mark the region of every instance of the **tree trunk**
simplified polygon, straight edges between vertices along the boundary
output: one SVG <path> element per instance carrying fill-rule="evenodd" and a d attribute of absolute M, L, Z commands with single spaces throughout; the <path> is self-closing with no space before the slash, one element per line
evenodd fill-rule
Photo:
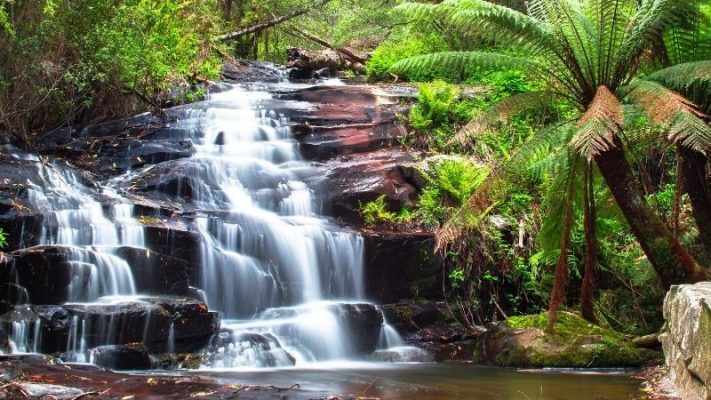
<path fill-rule="evenodd" d="M 699 233 L 699 238 L 707 255 L 711 256 L 711 197 L 706 176 L 706 157 L 702 154 L 682 146 L 679 146 L 679 152 L 681 156 L 681 174 L 683 185 L 683 190 L 688 194 L 692 207 L 694 217 Z"/>
<path fill-rule="evenodd" d="M 630 166 L 625 157 L 621 141 L 616 137 L 612 148 L 599 154 L 594 157 L 599 169 L 629 225 L 632 231 L 659 277 L 662 287 L 666 290 L 673 284 L 695 282 L 705 280 L 705 272 L 685 250 L 662 223 L 651 211 L 645 200 L 644 191 L 640 182 L 633 174 Z"/>
<path fill-rule="evenodd" d="M 573 222 L 573 200 L 575 176 L 576 166 L 577 162 L 574 162 L 569 173 L 567 189 L 566 208 L 561 236 L 560 253 L 555 270 L 554 283 L 549 303 L 548 316 L 548 323 L 545 332 L 553 334 L 558 312 L 565 301 L 567 294 L 567 289 L 569 278 L 568 260 L 567 259 L 571 233 Z"/>
<path fill-rule="evenodd" d="M 584 274 L 581 289 L 581 311 L 582 317 L 591 322 L 596 323 L 597 320 L 594 314 L 593 303 L 598 281 L 597 266 L 597 254 L 598 250 L 596 232 L 596 213 L 594 195 L 594 186 L 592 164 L 587 162 L 585 172 L 584 218 L 585 245 Z"/>

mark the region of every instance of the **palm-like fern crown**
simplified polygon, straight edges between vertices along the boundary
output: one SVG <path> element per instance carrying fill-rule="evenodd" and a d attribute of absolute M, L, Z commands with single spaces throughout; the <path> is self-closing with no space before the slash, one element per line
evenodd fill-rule
<path fill-rule="evenodd" d="M 528 15 L 482 0 L 447 0 L 437 5 L 413 3 L 406 3 L 397 8 L 417 19 L 435 18 L 445 19 L 459 29 L 463 35 L 485 39 L 516 50 L 511 56 L 497 52 L 451 52 L 412 58 L 395 66 L 395 70 L 419 68 L 438 63 L 455 67 L 468 64 L 490 68 L 514 68 L 536 73 L 549 83 L 552 90 L 565 97 L 572 95 L 584 108 L 591 102 L 599 86 L 605 86 L 614 92 L 634 76 L 646 50 L 650 49 L 667 32 L 698 14 L 697 0 L 644 0 L 638 5 L 636 0 L 531 0 Z M 693 40 L 689 35 L 698 31 L 677 29 L 673 40 L 681 43 Z"/>
<path fill-rule="evenodd" d="M 703 111 L 711 112 L 711 29 L 699 9 L 699 0 L 530 0 L 527 14 L 482 0 L 447 0 L 439 4 L 406 3 L 396 8 L 416 20 L 442 19 L 455 27 L 466 37 L 482 39 L 497 44 L 494 51 L 446 52 L 415 57 L 398 62 L 391 69 L 396 73 L 422 69 L 438 65 L 460 70 L 469 68 L 522 70 L 548 83 L 542 92 L 514 95 L 482 113 L 460 131 L 458 138 L 463 141 L 471 135 L 484 132 L 492 125 L 524 110 L 557 100 L 567 100 L 577 105 L 581 112 L 572 136 L 562 131 L 573 149 L 587 158 L 591 158 L 615 145 L 614 139 L 624 133 L 622 128 L 627 102 L 647 113 L 652 121 L 667 126 L 668 140 L 704 153 L 711 149 L 711 131 Z M 639 69 L 662 59 L 666 65 L 677 64 L 640 79 Z M 458 232 L 456 217 L 445 228 L 444 236 L 449 239 L 458 235 L 446 233 L 448 226 Z M 527 148 L 535 147 L 538 140 L 534 138 Z M 550 130 L 543 130 L 540 135 L 550 137 Z M 570 133 L 570 124 L 560 126 Z"/>

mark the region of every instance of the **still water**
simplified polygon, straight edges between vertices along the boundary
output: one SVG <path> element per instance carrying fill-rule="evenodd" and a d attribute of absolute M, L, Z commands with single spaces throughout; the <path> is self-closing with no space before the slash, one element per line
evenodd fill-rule
<path fill-rule="evenodd" d="M 288 387 L 297 384 L 304 390 L 310 392 L 304 399 L 329 395 L 356 396 L 386 399 L 430 400 L 451 399 L 486 400 L 611 400 L 644 399 L 643 394 L 640 390 L 640 382 L 627 372 L 518 370 L 477 366 L 466 364 L 437 364 L 431 363 L 403 364 L 353 364 L 347 367 L 325 364 L 306 369 L 286 369 L 231 371 L 211 371 L 206 374 L 224 384 L 240 384 Z M 206 376 L 205 371 L 201 371 L 200 376 Z"/>

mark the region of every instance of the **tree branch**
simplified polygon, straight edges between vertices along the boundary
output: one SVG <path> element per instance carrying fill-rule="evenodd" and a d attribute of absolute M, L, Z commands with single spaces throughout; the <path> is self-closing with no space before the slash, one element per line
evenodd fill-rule
<path fill-rule="evenodd" d="M 217 40 L 222 41 L 227 41 L 234 40 L 248 34 L 255 33 L 279 24 L 286 21 L 306 13 L 314 9 L 322 6 L 333 0 L 321 0 L 308 7 L 304 7 L 296 10 L 288 14 L 276 17 L 270 20 L 253 25 L 249 27 L 232 32 L 218 37 Z"/>

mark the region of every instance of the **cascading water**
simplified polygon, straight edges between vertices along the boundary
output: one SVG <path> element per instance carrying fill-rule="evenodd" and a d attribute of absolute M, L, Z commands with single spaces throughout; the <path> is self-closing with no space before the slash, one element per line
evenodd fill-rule
<path fill-rule="evenodd" d="M 145 247 L 145 228 L 134 216 L 133 205 L 120 194 L 133 180 L 158 175 L 167 169 L 180 169 L 184 180 L 159 182 L 157 190 L 177 196 L 195 216 L 191 225 L 200 237 L 200 285 L 210 309 L 221 312 L 222 330 L 212 341 L 204 368 L 296 366 L 316 362 L 348 359 L 380 349 L 403 345 L 396 332 L 384 323 L 379 309 L 363 300 L 363 238 L 319 216 L 319 200 L 299 176 L 306 171 L 316 168 L 302 159 L 286 118 L 263 107 L 272 97 L 271 93 L 234 86 L 210 95 L 207 101 L 186 107 L 169 128 L 184 134 L 193 142 L 195 153 L 191 158 L 168 161 L 125 173 L 98 189 L 88 187 L 77 174 L 60 165 L 37 162 L 41 179 L 28 194 L 34 206 L 51 211 L 43 228 L 41 243 L 69 246 L 72 279 L 68 301 L 100 305 L 139 300 L 130 264 L 113 253 L 118 246 Z M 87 356 L 87 321 L 75 315 L 70 318 L 65 351 L 78 354 L 72 358 L 82 362 Z M 37 351 L 41 333 L 31 331 L 29 323 L 12 329 L 13 351 Z M 175 351 L 177 338 L 173 320 L 165 331 L 167 351 Z M 114 318 L 101 323 L 107 343 L 117 336 Z M 155 318 L 149 308 L 143 333 L 144 341 Z"/>

